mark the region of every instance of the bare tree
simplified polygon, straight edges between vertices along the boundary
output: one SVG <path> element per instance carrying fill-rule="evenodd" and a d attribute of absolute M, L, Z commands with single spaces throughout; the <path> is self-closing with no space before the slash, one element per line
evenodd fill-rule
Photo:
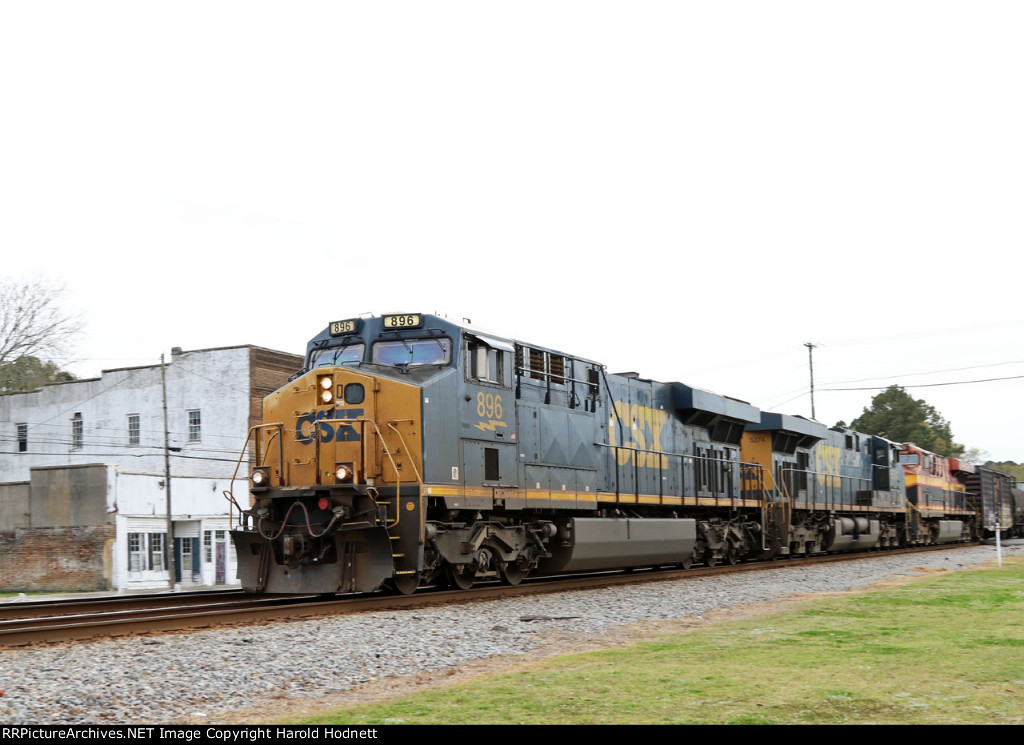
<path fill-rule="evenodd" d="M 0 281 L 0 365 L 5 365 L 25 357 L 49 358 L 65 352 L 71 344 L 72 337 L 81 330 L 81 323 L 62 309 L 60 300 L 65 291 L 65 286 L 40 279 L 21 282 L 6 280 Z"/>

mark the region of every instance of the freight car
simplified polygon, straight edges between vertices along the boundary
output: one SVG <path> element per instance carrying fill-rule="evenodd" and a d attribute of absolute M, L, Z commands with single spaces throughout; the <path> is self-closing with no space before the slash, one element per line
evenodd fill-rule
<path fill-rule="evenodd" d="M 975 515 L 960 498 L 940 499 L 928 491 L 908 504 L 904 480 L 905 457 L 898 444 L 798 417 L 762 412 L 745 402 L 678 383 L 647 380 L 634 373 L 608 374 L 599 362 L 456 324 L 435 315 L 408 313 L 334 321 L 308 343 L 304 370 L 264 400 L 264 422 L 252 428 L 246 447 L 251 466 L 249 507 L 237 505 L 239 524 L 232 532 L 242 586 L 250 592 L 371 592 L 385 585 L 405 594 L 435 582 L 466 589 L 482 579 L 517 584 L 527 575 L 663 565 L 711 564 L 788 555 L 962 540 L 972 536 Z"/>
<path fill-rule="evenodd" d="M 1024 537 L 1024 490 L 1020 489 L 1018 482 L 1014 482 L 1014 486 L 1011 489 L 1011 495 L 1013 502 L 1013 522 L 1012 537 Z"/>
<path fill-rule="evenodd" d="M 989 468 L 951 459 L 952 470 L 968 493 L 968 503 L 980 515 L 979 528 L 979 537 L 992 538 L 998 532 L 1003 538 L 1016 537 L 1024 534 L 1024 505 L 1021 491 L 1015 488 L 1015 481 L 1011 476 Z"/>

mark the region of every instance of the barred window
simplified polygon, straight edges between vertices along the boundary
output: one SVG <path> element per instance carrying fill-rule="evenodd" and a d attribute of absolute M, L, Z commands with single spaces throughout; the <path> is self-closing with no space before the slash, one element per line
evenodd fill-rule
<path fill-rule="evenodd" d="M 188 428 L 189 434 L 188 439 L 192 442 L 198 442 L 201 438 L 201 421 L 200 410 L 196 409 L 188 410 Z"/>
<path fill-rule="evenodd" d="M 552 354 L 549 354 L 549 365 L 551 376 L 551 382 L 560 385 L 565 384 L 565 358 L 560 355 Z"/>
<path fill-rule="evenodd" d="M 532 379 L 545 380 L 545 353 L 541 350 L 529 349 L 529 362 L 530 376 Z"/>

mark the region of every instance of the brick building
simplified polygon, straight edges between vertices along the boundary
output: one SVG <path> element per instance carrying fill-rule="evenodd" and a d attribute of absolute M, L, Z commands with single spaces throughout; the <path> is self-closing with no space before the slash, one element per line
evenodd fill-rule
<path fill-rule="evenodd" d="M 232 512 L 223 494 L 236 471 L 249 427 L 261 419 L 263 397 L 283 384 L 301 366 L 303 357 L 247 345 L 182 352 L 176 348 L 162 369 L 160 365 L 104 370 L 99 378 L 48 385 L 31 392 L 0 395 L 0 589 L 86 590 L 115 588 L 136 589 L 169 587 L 171 569 L 179 585 L 235 584 L 234 551 L 227 536 Z M 165 386 L 170 470 L 170 509 L 165 464 L 164 390 Z M 234 493 L 245 503 L 247 464 L 242 462 Z"/>

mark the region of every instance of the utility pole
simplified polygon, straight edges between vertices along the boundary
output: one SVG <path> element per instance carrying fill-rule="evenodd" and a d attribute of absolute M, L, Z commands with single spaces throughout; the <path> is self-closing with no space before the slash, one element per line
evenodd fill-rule
<path fill-rule="evenodd" d="M 166 378 L 164 360 L 165 355 L 161 354 L 161 372 L 164 426 L 164 446 L 166 505 L 167 537 L 164 548 L 165 567 L 167 568 L 170 588 L 173 592 L 175 585 L 175 576 L 172 562 L 174 537 L 171 492 L 171 483 L 169 435 Z"/>
<path fill-rule="evenodd" d="M 810 342 L 803 344 L 808 348 L 810 375 L 810 395 L 812 419 L 816 419 L 814 396 L 814 384 L 813 361 L 813 350 L 816 345 Z"/>

